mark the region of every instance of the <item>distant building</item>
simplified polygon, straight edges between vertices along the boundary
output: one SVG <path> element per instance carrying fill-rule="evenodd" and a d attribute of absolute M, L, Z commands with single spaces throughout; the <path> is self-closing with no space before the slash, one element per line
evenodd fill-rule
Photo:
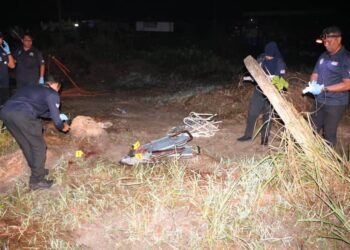
<path fill-rule="evenodd" d="M 137 22 L 136 23 L 136 31 L 156 32 L 174 32 L 174 23 L 172 22 L 166 22 L 148 21 L 139 21 Z"/>

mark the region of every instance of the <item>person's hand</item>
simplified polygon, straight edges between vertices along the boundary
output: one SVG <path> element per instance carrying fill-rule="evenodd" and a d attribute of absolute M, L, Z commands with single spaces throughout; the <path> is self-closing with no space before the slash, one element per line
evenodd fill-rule
<path fill-rule="evenodd" d="M 7 55 L 11 54 L 9 46 L 7 42 L 6 41 L 2 41 L 4 42 L 1 44 L 3 50 Z"/>
<path fill-rule="evenodd" d="M 70 130 L 70 126 L 66 123 L 64 123 L 64 125 L 62 129 L 62 132 L 66 132 L 65 133 L 69 131 Z"/>
<path fill-rule="evenodd" d="M 313 82 L 309 82 L 309 86 L 307 87 L 303 90 L 303 94 L 305 94 L 309 92 L 310 93 L 314 95 L 318 95 L 323 91 L 324 87 L 323 83 L 322 85 L 321 85 L 316 82 L 318 81 L 311 81 Z"/>
<path fill-rule="evenodd" d="M 62 121 L 66 121 L 70 119 L 63 113 L 60 114 L 60 118 Z"/>
<path fill-rule="evenodd" d="M 39 79 L 39 84 L 43 85 L 44 83 L 44 77 L 42 75 Z"/>

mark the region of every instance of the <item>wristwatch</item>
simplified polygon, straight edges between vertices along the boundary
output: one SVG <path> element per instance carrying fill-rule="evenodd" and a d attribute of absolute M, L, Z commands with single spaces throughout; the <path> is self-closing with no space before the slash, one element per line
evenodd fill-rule
<path fill-rule="evenodd" d="M 325 86 L 322 88 L 322 92 L 326 92 L 324 93 L 328 92 L 328 88 Z"/>

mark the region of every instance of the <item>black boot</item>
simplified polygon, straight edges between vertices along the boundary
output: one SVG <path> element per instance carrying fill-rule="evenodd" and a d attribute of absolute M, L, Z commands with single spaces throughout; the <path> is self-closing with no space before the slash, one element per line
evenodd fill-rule
<path fill-rule="evenodd" d="M 53 184 L 53 180 L 48 180 L 44 179 L 38 182 L 32 182 L 29 184 L 29 188 L 32 190 L 42 189 L 46 189 L 50 188 Z"/>
<path fill-rule="evenodd" d="M 243 136 L 238 138 L 237 140 L 240 141 L 247 141 L 252 139 L 252 137 L 250 136 L 245 135 Z"/>
<path fill-rule="evenodd" d="M 49 174 L 49 169 L 44 169 L 44 176 L 50 175 Z"/>

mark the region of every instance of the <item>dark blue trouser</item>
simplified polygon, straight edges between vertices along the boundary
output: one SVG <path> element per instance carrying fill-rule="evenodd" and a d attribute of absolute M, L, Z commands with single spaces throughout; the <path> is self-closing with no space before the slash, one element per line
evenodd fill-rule
<path fill-rule="evenodd" d="M 16 111 L 14 112 L 5 112 L 1 111 L 0 116 L 7 128 L 20 146 L 29 166 L 31 169 L 30 183 L 38 182 L 44 179 L 45 173 L 46 148 L 46 144 L 43 137 L 43 130 L 42 121 L 39 119 L 30 117 L 28 114 L 21 112 Z"/>
<path fill-rule="evenodd" d="M 313 123 L 315 131 L 316 130 L 318 134 L 323 128 L 323 134 L 326 141 L 332 146 L 336 146 L 337 138 L 337 129 L 343 115 L 348 105 L 342 105 L 334 106 L 322 104 L 315 105 L 314 110 L 316 111 L 311 115 L 311 119 Z"/>
<path fill-rule="evenodd" d="M 270 103 L 266 97 L 261 91 L 258 87 L 255 87 L 251 100 L 249 108 L 245 131 L 244 135 L 252 137 L 253 135 L 255 124 L 257 119 L 262 112 L 263 116 L 263 125 L 261 129 L 261 139 L 263 140 L 267 139 L 270 133 L 270 121 L 271 107 Z"/>
<path fill-rule="evenodd" d="M 2 106 L 8 99 L 10 94 L 9 87 L 5 88 L 4 87 L 0 87 L 0 106 Z"/>

